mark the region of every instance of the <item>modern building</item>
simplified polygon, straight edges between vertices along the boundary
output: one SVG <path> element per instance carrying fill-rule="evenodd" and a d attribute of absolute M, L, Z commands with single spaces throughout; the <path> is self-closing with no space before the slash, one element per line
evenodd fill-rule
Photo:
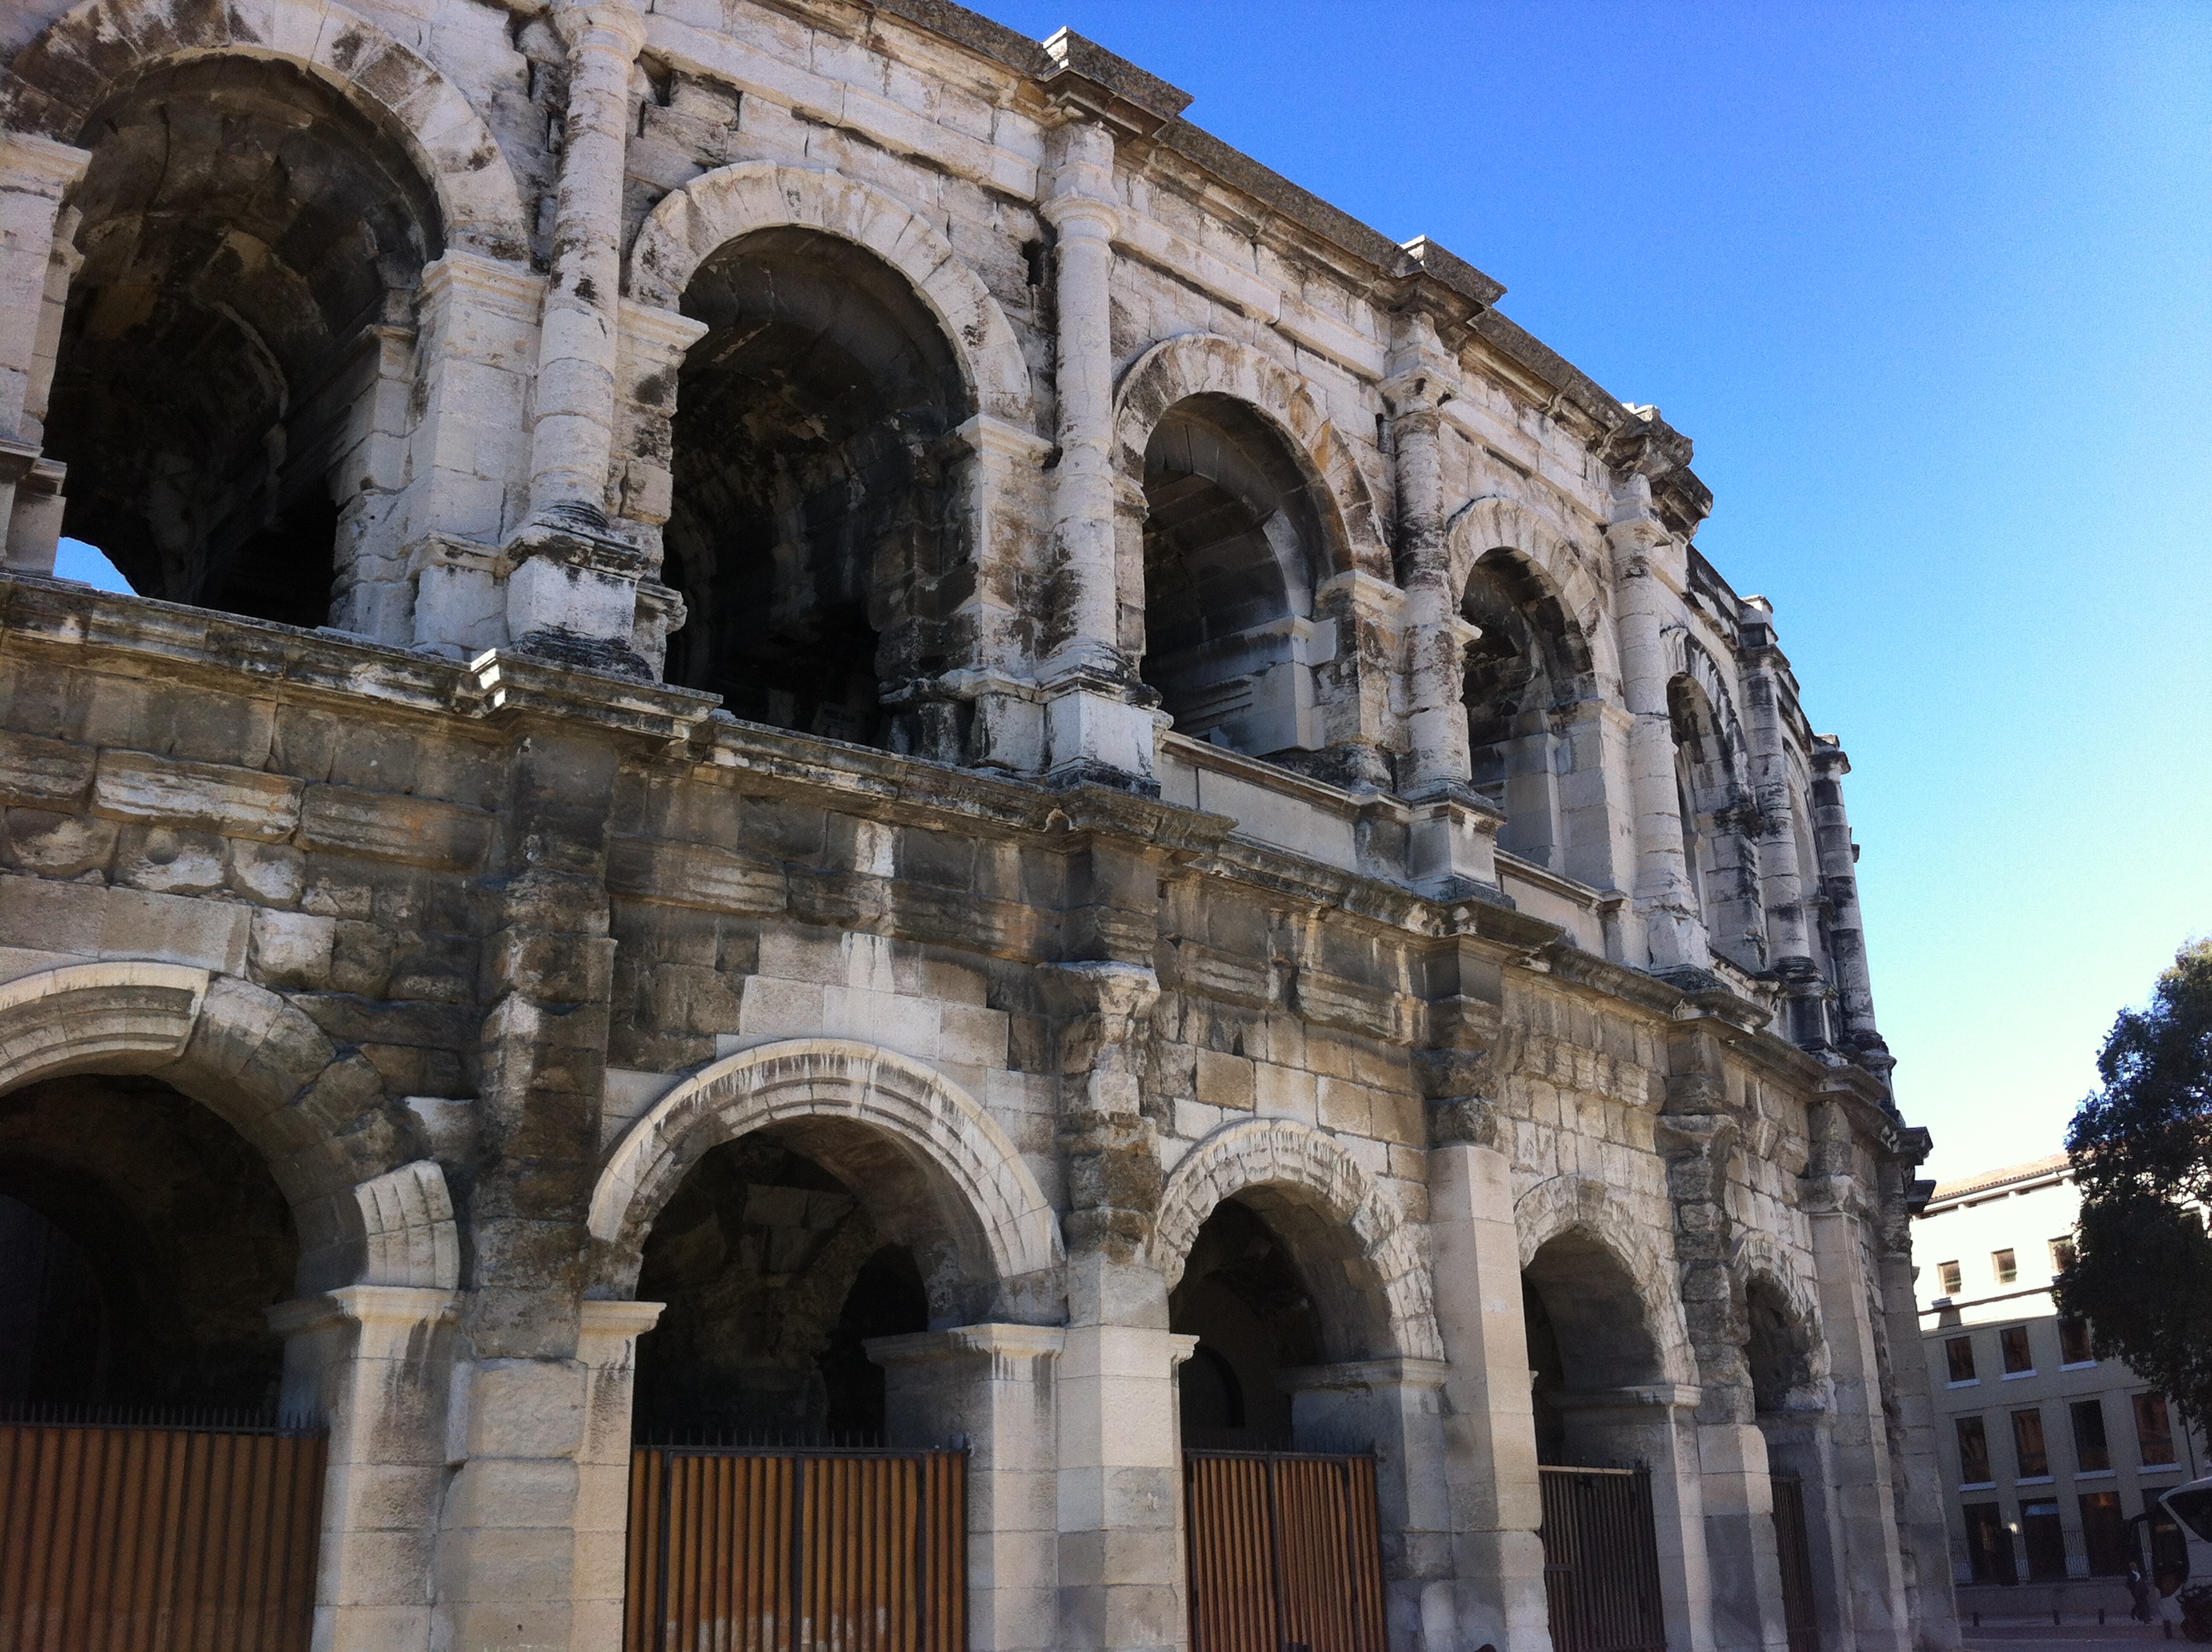
<path fill-rule="evenodd" d="M 2193 1570 L 2199 1582 L 2212 1576 L 2212 1547 L 2195 1540 L 2153 1502 L 2158 1493 L 2212 1472 L 2203 1433 L 2122 1363 L 2095 1358 L 2084 1322 L 2057 1315 L 2051 1285 L 2070 1262 L 2080 1200 L 2068 1158 L 2063 1154 L 1938 1185 L 1915 1222 L 1923 1345 L 1938 1415 L 1948 1525 L 1961 1612 L 2040 1613 L 2050 1609 L 2125 1611 L 2130 1599 L 2118 1581 L 2131 1559 L 2148 1567 L 2167 1594 Z"/>
<path fill-rule="evenodd" d="M 939 0 L 12 0 L 0 31 L 0 1178 L 12 1464 L 40 1463 L 0 1552 L 58 1556 L 21 1612 L 96 1612 L 126 1534 L 170 1613 L 260 1611 L 335 1652 L 704 1645 L 742 1617 L 762 1640 L 1000 1651 L 1145 1648 L 1901 1652 L 1956 1640 L 1933 1414 L 1917 1360 L 1908 1204 L 1927 1142 L 1895 1109 L 1863 932 L 1842 744 L 1810 721 L 1767 600 L 1739 593 L 1693 542 L 1711 501 L 1680 432 L 1609 393 L 1504 315 L 1499 283 L 1434 243 L 1383 237 L 1185 120 L 1187 94 L 1073 33 L 1033 40 Z M 59 533 L 100 546 L 135 589 L 109 595 L 50 577 Z M 205 1530 L 252 1564 L 203 1567 L 174 1546 Z"/>

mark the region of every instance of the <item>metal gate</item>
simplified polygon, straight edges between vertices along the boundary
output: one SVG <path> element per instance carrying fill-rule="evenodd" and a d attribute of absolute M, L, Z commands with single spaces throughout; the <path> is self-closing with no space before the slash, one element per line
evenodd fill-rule
<path fill-rule="evenodd" d="M 796 1450 L 638 1446 L 632 1455 L 624 1652 L 957 1652 L 966 1649 L 967 1532 L 965 1452 L 864 1449 Z"/>
<path fill-rule="evenodd" d="M 1543 1520 L 1541 1533 L 1549 1619 L 1555 1652 L 1663 1652 L 1666 1644 L 1649 1469 L 1540 1467 Z"/>
<path fill-rule="evenodd" d="M 1368 1455 L 1192 1450 L 1184 1455 L 1192 1652 L 1385 1652 L 1386 1633 L 1374 1458 Z"/>
<path fill-rule="evenodd" d="M 1801 1477 L 1792 1473 L 1777 1473 L 1771 1476 L 1773 1515 L 1789 1652 L 1820 1652 L 1820 1635 L 1814 1596 L 1810 1551 Z"/>
<path fill-rule="evenodd" d="M 236 1418 L 127 1424 L 79 1420 L 0 1422 L 0 1647 L 16 1652 L 303 1652 L 311 1642 L 326 1440 L 321 1430 Z"/>

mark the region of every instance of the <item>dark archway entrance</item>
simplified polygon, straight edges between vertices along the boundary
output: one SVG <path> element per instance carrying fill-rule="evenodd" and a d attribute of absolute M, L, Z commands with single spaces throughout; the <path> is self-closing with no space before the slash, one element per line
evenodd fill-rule
<path fill-rule="evenodd" d="M 709 325 L 680 369 L 672 426 L 673 507 L 664 532 L 664 580 L 684 594 L 690 616 L 670 644 L 668 680 L 721 695 L 736 716 L 828 737 L 906 750 L 924 749 L 919 697 L 963 646 L 951 622 L 974 574 L 959 494 L 966 447 L 953 434 L 973 412 L 957 361 L 934 317 L 900 274 L 856 244 L 808 228 L 760 230 L 726 246 L 702 265 L 684 295 L 684 313 Z"/>
<path fill-rule="evenodd" d="M 1256 756 L 1319 747 L 1308 643 L 1314 592 L 1329 562 L 1327 538 L 1312 486 L 1284 438 L 1255 410 L 1231 398 L 1205 393 L 1187 398 L 1168 409 L 1146 444 L 1143 483 L 1148 510 L 1144 529 L 1146 644 L 1141 671 L 1181 732 Z"/>
<path fill-rule="evenodd" d="M 377 398 L 386 336 L 405 337 L 422 268 L 444 250 L 435 197 L 392 137 L 341 95 L 296 66 L 232 54 L 150 70 L 111 99 L 83 134 L 93 159 L 71 200 L 82 262 L 70 289 L 46 422 L 46 447 L 69 466 L 63 531 L 99 547 L 139 593 L 308 627 L 332 619 L 333 587 L 359 571 L 338 548 L 369 535 L 398 477 L 381 475 L 368 448 L 398 430 Z"/>
<path fill-rule="evenodd" d="M 1198 1339 L 1179 1372 L 1192 1644 L 1195 1652 L 1273 1652 L 1293 1643 L 1320 1652 L 1382 1652 L 1386 1637 L 1386 1586 L 1376 1441 L 1362 1433 L 1363 1407 L 1328 1378 L 1370 1351 L 1371 1327 L 1346 1290 L 1316 1297 L 1298 1257 L 1321 1258 L 1333 1224 L 1311 1207 L 1267 1187 L 1218 1204 L 1199 1230 L 1170 1305 L 1171 1330 Z"/>

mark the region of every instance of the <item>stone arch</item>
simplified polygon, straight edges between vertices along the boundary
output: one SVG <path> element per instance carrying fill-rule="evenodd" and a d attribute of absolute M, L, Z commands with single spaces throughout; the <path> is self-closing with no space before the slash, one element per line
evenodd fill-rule
<path fill-rule="evenodd" d="M 852 241 L 878 257 L 906 278 L 933 313 L 959 358 L 972 403 L 983 415 L 1027 428 L 1033 420 L 1033 395 L 1028 368 L 1012 327 L 987 288 L 927 220 L 887 193 L 851 179 L 770 162 L 743 162 L 713 170 L 672 191 L 657 205 L 635 237 L 626 269 L 629 297 L 641 306 L 675 313 L 697 268 L 720 248 L 754 230 L 789 226 L 811 228 Z"/>
<path fill-rule="evenodd" d="M 1515 1212 L 1522 1269 L 1528 1270 L 1545 1245 L 1559 1237 L 1579 1234 L 1602 1251 L 1631 1280 L 1665 1382 L 1694 1386 L 1698 1375 L 1680 1296 L 1668 1262 L 1653 1243 L 1656 1230 L 1632 1217 L 1607 1183 L 1588 1177 L 1559 1175 L 1534 1185 L 1516 1199 Z"/>
<path fill-rule="evenodd" d="M 406 1136 L 386 1109 L 380 1077 L 362 1055 L 337 1049 L 305 1015 L 276 994 L 240 979 L 174 963 L 125 961 L 64 966 L 0 985 L 0 1095 L 46 1078 L 84 1072 L 156 1076 L 217 1114 L 263 1156 L 293 1211 L 301 1248 L 297 1288 L 303 1296 L 356 1283 L 453 1289 L 459 1282 L 459 1242 L 443 1172 L 433 1160 L 407 1161 Z"/>
<path fill-rule="evenodd" d="M 1522 502 L 1503 495 L 1486 494 L 1462 506 L 1447 523 L 1445 538 L 1450 590 L 1463 593 L 1480 558 L 1492 550 L 1509 551 L 1558 604 L 1587 663 L 1583 669 L 1593 669 L 1604 639 L 1604 629 L 1599 623 L 1606 604 L 1605 586 L 1574 544 Z"/>
<path fill-rule="evenodd" d="M 1215 334 L 1192 332 L 1155 344 L 1127 368 L 1116 392 L 1115 465 L 1126 483 L 1141 487 L 1147 443 L 1160 418 L 1176 404 L 1193 396 L 1221 396 L 1243 404 L 1254 410 L 1284 438 L 1321 501 L 1334 573 L 1354 568 L 1384 579 L 1390 577 L 1390 562 L 1368 480 L 1316 397 L 1296 374 L 1250 347 Z"/>
<path fill-rule="evenodd" d="M 94 112 L 134 74 L 159 62 L 222 53 L 288 59 L 376 114 L 411 155 L 437 195 L 447 242 L 513 264 L 529 258 L 527 222 L 518 184 L 488 125 L 464 94 L 429 63 L 372 21 L 332 0 L 228 0 L 225 4 L 178 6 L 171 0 L 88 0 L 58 20 L 0 70 L 0 125 L 76 144 Z"/>
<path fill-rule="evenodd" d="M 1382 1299 L 1393 1355 L 1410 1359 L 1440 1360 L 1444 1357 L 1434 1315 L 1428 1258 L 1418 1225 L 1407 1222 L 1395 1200 L 1373 1181 L 1333 1139 L 1311 1126 L 1285 1119 L 1254 1119 L 1225 1125 L 1192 1147 L 1166 1180 L 1150 1250 L 1170 1291 L 1179 1281 L 1200 1230 L 1222 1201 L 1249 1189 L 1281 1187 L 1312 1203 L 1325 1218 L 1347 1234 Z"/>
<path fill-rule="evenodd" d="M 1816 1294 L 1790 1254 L 1771 1235 L 1753 1230 L 1740 1232 L 1730 1249 L 1728 1264 L 1730 1288 L 1749 1323 L 1749 1301 L 1755 1285 L 1766 1287 L 1785 1314 L 1790 1330 L 1795 1334 L 1804 1365 L 1802 1379 L 1791 1381 L 1791 1400 L 1783 1410 L 1826 1410 L 1832 1376 L 1829 1352 L 1822 1331 L 1820 1310 Z"/>
<path fill-rule="evenodd" d="M 995 1298 L 977 1310 L 1034 1317 L 1054 1301 L 1061 1252 L 1054 1212 L 1012 1141 L 978 1102 L 927 1066 L 872 1044 L 837 1039 L 792 1039 L 763 1045 L 708 1066 L 678 1084 L 623 1133 L 604 1158 L 590 1206 L 594 1296 L 626 1297 L 633 1288 L 652 1223 L 700 1158 L 714 1146 L 770 1126 L 866 1137 L 896 1151 L 878 1161 L 883 1174 L 898 1180 L 897 1196 L 930 1206 L 951 1236 L 952 1260 L 972 1285 L 987 1281 Z M 835 1172 L 834 1155 L 809 1142 L 806 1150 Z"/>

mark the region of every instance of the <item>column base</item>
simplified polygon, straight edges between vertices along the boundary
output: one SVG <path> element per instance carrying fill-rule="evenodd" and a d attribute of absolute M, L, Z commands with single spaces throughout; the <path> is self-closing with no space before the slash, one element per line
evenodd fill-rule
<path fill-rule="evenodd" d="M 605 532 L 605 517 L 574 504 L 532 523 L 509 541 L 506 553 L 515 563 L 506 581 L 506 623 L 512 647 L 573 668 L 647 681 L 656 681 L 656 673 L 634 647 L 644 554 L 636 547 Z"/>
<path fill-rule="evenodd" d="M 1154 799 L 1160 795 L 1156 757 L 1158 734 L 1168 720 L 1137 699 L 1144 689 L 1087 672 L 1047 684 L 1044 692 L 1045 781 L 1058 787 L 1092 782 Z"/>
<path fill-rule="evenodd" d="M 1504 817 L 1497 809 L 1460 784 L 1448 783 L 1426 794 L 1412 798 L 1407 843 L 1407 878 L 1418 892 L 1437 900 L 1477 899 L 1511 907 L 1498 882 L 1495 841 Z"/>

